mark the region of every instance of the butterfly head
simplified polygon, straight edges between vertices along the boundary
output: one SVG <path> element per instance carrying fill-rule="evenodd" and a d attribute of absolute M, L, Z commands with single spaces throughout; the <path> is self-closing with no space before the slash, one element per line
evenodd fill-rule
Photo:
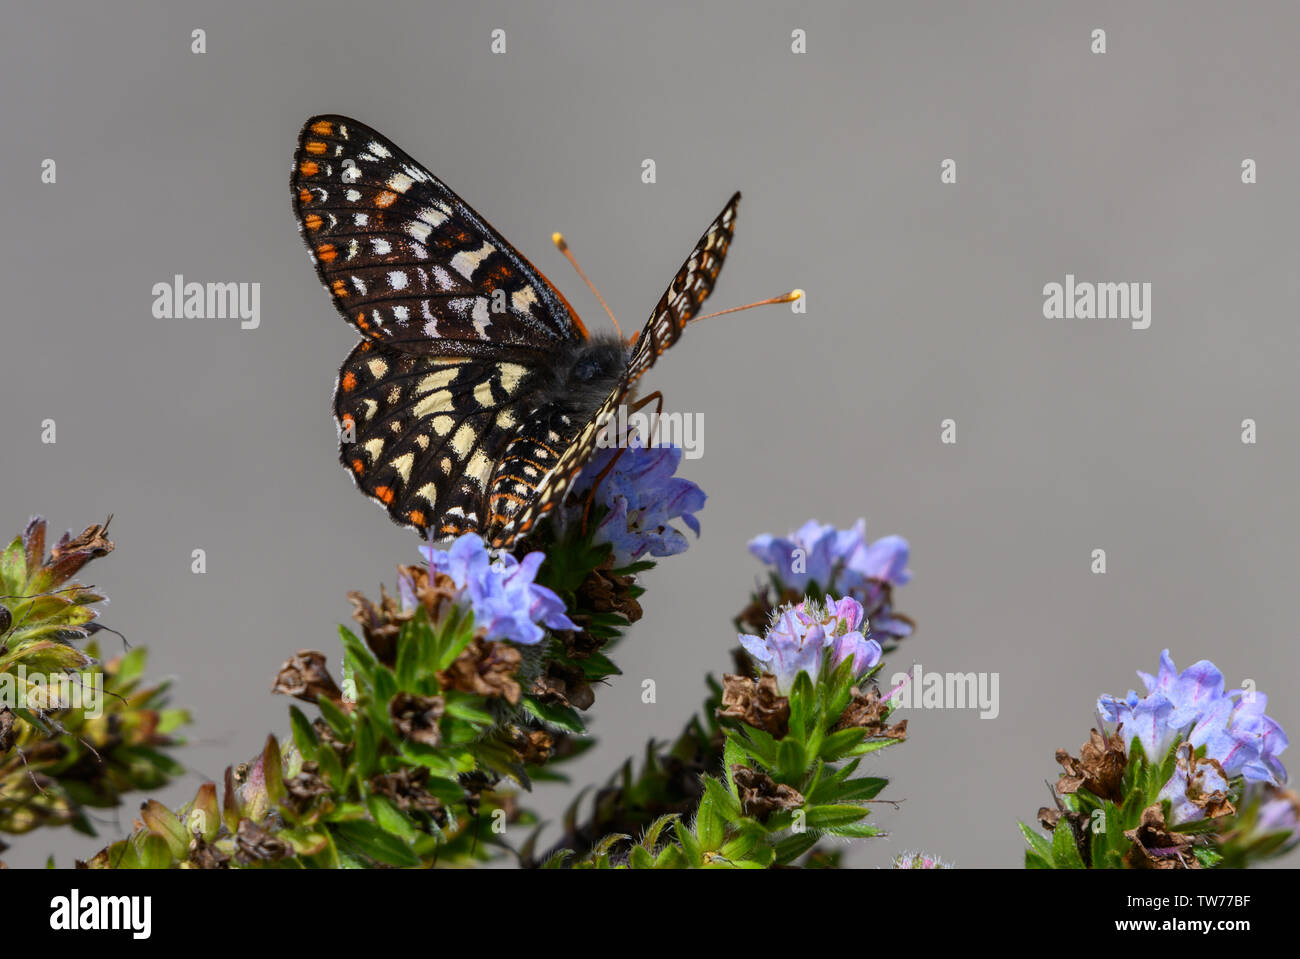
<path fill-rule="evenodd" d="M 614 335 L 599 335 L 575 344 L 567 354 L 556 359 L 555 400 L 576 413 L 587 414 L 599 407 L 620 382 L 628 365 L 628 351 L 626 345 Z"/>

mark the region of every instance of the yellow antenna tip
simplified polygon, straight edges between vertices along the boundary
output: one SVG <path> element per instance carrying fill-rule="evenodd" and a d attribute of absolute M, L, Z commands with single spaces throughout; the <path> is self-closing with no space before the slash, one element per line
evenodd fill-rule
<path fill-rule="evenodd" d="M 551 237 L 552 241 L 557 248 L 562 251 L 567 250 L 567 244 L 562 233 L 558 232 L 554 232 Z"/>
<path fill-rule="evenodd" d="M 803 298 L 805 295 L 804 290 L 796 288 L 788 295 L 787 302 L 793 302 Z"/>

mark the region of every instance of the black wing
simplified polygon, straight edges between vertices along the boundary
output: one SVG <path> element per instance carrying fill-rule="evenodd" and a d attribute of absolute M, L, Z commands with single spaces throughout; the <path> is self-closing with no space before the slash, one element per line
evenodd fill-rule
<path fill-rule="evenodd" d="M 308 121 L 299 136 L 292 177 L 294 211 L 319 275 L 342 315 L 369 339 L 406 352 L 467 356 L 498 356 L 504 351 L 544 353 L 562 341 L 586 338 L 586 331 L 565 298 L 478 214 L 430 172 L 373 129 L 342 116 L 317 116 Z"/>

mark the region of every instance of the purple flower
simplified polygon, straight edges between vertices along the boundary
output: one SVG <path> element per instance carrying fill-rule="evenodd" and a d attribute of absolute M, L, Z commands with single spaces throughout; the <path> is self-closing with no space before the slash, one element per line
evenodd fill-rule
<path fill-rule="evenodd" d="M 1300 801 L 1295 794 L 1282 790 L 1267 790 L 1259 805 L 1258 828 L 1264 832 L 1293 832 L 1300 828 Z"/>
<path fill-rule="evenodd" d="M 894 614 L 892 607 L 892 588 L 909 582 L 911 575 L 907 567 L 910 549 L 907 540 L 898 536 L 886 536 L 873 542 L 867 540 L 865 520 L 859 519 L 845 531 L 812 519 L 786 537 L 763 534 L 750 541 L 749 550 L 759 560 L 771 567 L 773 576 L 781 587 L 802 594 L 814 586 L 824 594 L 834 593 L 855 598 L 861 602 L 871 625 L 870 638 L 885 641 L 910 635 L 913 627 L 910 621 Z"/>
<path fill-rule="evenodd" d="M 738 636 L 739 642 L 752 657 L 776 677 L 778 692 L 788 696 L 800 672 L 806 673 L 815 682 L 828 652 L 832 669 L 847 659 L 852 659 L 855 676 L 874 668 L 880 661 L 883 652 L 878 642 L 865 637 L 861 630 L 864 621 L 862 605 L 854 599 L 847 597 L 838 600 L 828 600 L 824 606 L 810 600 L 783 609 L 764 637 L 742 634 Z"/>
<path fill-rule="evenodd" d="M 1183 744 L 1180 749 L 1174 773 L 1170 779 L 1163 787 L 1157 798 L 1171 801 L 1170 825 L 1178 825 L 1203 819 L 1206 815 L 1206 802 L 1217 795 L 1220 801 L 1226 800 L 1230 785 L 1228 778 L 1219 763 L 1196 759 L 1191 753 L 1191 744 Z"/>
<path fill-rule="evenodd" d="M 1122 724 L 1128 743 L 1137 738 L 1151 763 L 1160 763 L 1174 743 L 1185 741 L 1198 751 L 1204 746 L 1204 757 L 1219 762 L 1228 778 L 1242 777 L 1248 782 L 1285 783 L 1286 771 L 1277 757 L 1289 744 L 1281 725 L 1264 713 L 1268 697 L 1252 690 L 1225 691 L 1222 673 L 1209 661 L 1201 660 L 1179 674 L 1167 650 L 1163 652 L 1156 676 L 1138 672 L 1148 692 L 1143 698 L 1131 690 L 1123 700 L 1106 694 L 1098 700 L 1098 712 L 1103 721 Z"/>
<path fill-rule="evenodd" d="M 420 549 L 432 570 L 449 576 L 460 590 L 461 600 L 467 601 L 474 615 L 476 628 L 485 628 L 488 640 L 506 639 L 524 645 L 536 644 L 545 636 L 540 624 L 553 629 L 578 629 L 566 614 L 564 603 L 552 590 L 533 582 L 545 555 L 533 551 L 521 561 L 504 551 L 493 558 L 485 543 L 476 533 L 465 533 L 446 550 L 424 545 Z M 398 583 L 403 608 L 413 608 L 416 602 L 412 584 L 403 577 Z"/>
<path fill-rule="evenodd" d="M 593 534 L 593 542 L 611 544 L 616 569 L 649 557 L 662 557 L 684 552 L 689 544 L 684 535 L 671 524 L 678 518 L 698 536 L 701 527 L 694 514 L 704 506 L 706 495 L 694 482 L 674 476 L 684 454 L 680 447 L 668 445 L 647 447 L 634 434 L 622 449 L 604 448 L 597 452 L 575 485 L 575 491 L 586 491 L 614 457 L 618 456 L 617 462 L 600 484 L 596 499 L 608 508 Z"/>
<path fill-rule="evenodd" d="M 816 583 L 823 591 L 832 588 L 835 572 L 860 545 L 861 538 L 856 529 L 841 531 L 812 519 L 785 538 L 762 534 L 749 542 L 749 551 L 763 563 L 774 567 L 774 575 L 784 586 L 799 592 L 805 591 L 810 583 Z"/>

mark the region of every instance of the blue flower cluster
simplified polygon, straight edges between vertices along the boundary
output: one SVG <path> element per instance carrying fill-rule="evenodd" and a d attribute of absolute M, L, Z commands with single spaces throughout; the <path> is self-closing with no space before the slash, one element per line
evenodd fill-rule
<path fill-rule="evenodd" d="M 670 445 L 646 447 L 634 434 L 622 449 L 606 448 L 596 453 L 575 485 L 575 492 L 586 492 L 615 455 L 619 460 L 601 482 L 596 499 L 607 508 L 594 532 L 593 542 L 610 544 L 616 569 L 650 557 L 663 557 L 684 552 L 689 545 L 685 535 L 671 524 L 678 519 L 698 536 L 700 525 L 694 514 L 704 506 L 706 495 L 695 483 L 674 475 L 682 459 L 682 448 Z"/>
<path fill-rule="evenodd" d="M 750 553 L 771 567 L 774 578 L 784 588 L 802 594 L 813 587 L 825 594 L 835 593 L 857 598 L 868 612 L 873 637 L 884 639 L 911 635 L 913 624 L 893 614 L 890 594 L 893 587 L 906 584 L 910 579 L 908 541 L 901 536 L 888 536 L 872 541 L 867 540 L 865 520 L 859 519 L 847 531 L 811 520 L 785 538 L 762 534 L 749 542 Z"/>
<path fill-rule="evenodd" d="M 545 558 L 542 552 L 530 552 L 522 561 L 503 551 L 494 557 L 480 536 L 467 532 L 456 539 L 448 550 L 426 545 L 420 548 L 431 570 L 449 576 L 460 590 L 460 600 L 473 611 L 476 628 L 485 629 L 488 641 L 502 639 L 525 645 L 537 644 L 544 636 L 543 625 L 552 629 L 578 629 L 566 614 L 564 603 L 555 592 L 534 582 L 538 570 Z M 413 585 L 407 577 L 400 577 L 399 588 L 403 608 L 413 609 L 417 602 Z"/>
<path fill-rule="evenodd" d="M 783 695 L 789 694 L 799 673 L 803 672 L 816 682 L 829 652 L 829 667 L 834 669 L 847 659 L 852 659 L 854 676 L 860 676 L 877 666 L 883 656 L 880 643 L 863 635 L 864 609 L 858 601 L 848 596 L 837 600 L 828 598 L 824 604 L 811 600 L 783 609 L 764 637 L 742 634 L 737 637 L 748 654 L 776 677 L 778 691 Z"/>
<path fill-rule="evenodd" d="M 1098 714 L 1103 721 L 1122 725 L 1126 751 L 1137 740 L 1151 763 L 1161 763 L 1171 748 L 1181 748 L 1177 770 L 1160 795 L 1173 803 L 1172 819 L 1176 824 L 1203 817 L 1203 807 L 1192 800 L 1228 789 L 1230 781 L 1240 776 L 1245 782 L 1280 786 L 1288 777 L 1279 757 L 1289 743 L 1282 726 L 1265 714 L 1267 696 L 1254 690 L 1226 690 L 1223 674 L 1210 662 L 1202 659 L 1179 674 L 1167 650 L 1162 653 L 1157 675 L 1138 673 L 1147 690 L 1143 696 L 1132 690 L 1123 699 L 1104 694 L 1098 701 Z"/>

